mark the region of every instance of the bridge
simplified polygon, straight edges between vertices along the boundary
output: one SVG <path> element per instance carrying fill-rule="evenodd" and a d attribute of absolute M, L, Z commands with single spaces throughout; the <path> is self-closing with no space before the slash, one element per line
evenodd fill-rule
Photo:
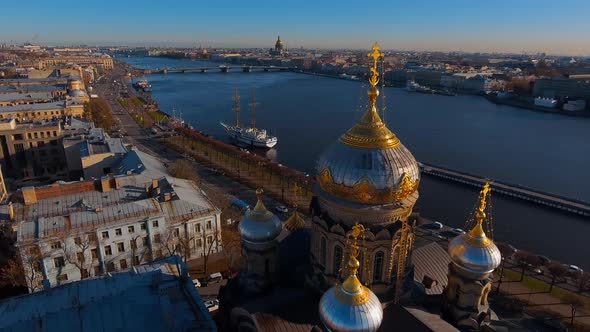
<path fill-rule="evenodd" d="M 481 188 L 486 182 L 490 182 L 490 185 L 493 191 L 508 196 L 524 200 L 549 207 L 558 209 L 586 217 L 590 217 L 590 204 L 586 202 L 578 201 L 554 194 L 541 192 L 536 190 L 516 185 L 509 184 L 491 180 L 437 166 L 427 164 L 423 163 L 419 163 L 421 173 L 440 178 L 469 185 L 474 187 Z"/>
<path fill-rule="evenodd" d="M 191 67 L 171 68 L 167 68 L 151 70 L 145 70 L 144 73 L 147 74 L 161 74 L 184 73 L 206 73 L 210 71 L 218 71 L 222 73 L 235 72 L 246 72 L 246 73 L 254 71 L 267 72 L 276 72 L 291 71 L 296 69 L 296 67 L 274 66 L 249 66 L 245 65 L 241 66 L 232 66 L 222 65 L 220 66 L 207 66 Z"/>

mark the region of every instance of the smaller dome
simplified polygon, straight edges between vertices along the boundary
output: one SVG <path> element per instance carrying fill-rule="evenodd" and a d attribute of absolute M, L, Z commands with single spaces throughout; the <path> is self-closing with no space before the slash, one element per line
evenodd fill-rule
<path fill-rule="evenodd" d="M 285 223 L 285 228 L 291 232 L 305 227 L 305 222 L 301 216 L 299 214 L 296 208 L 296 206 L 291 216 L 289 217 Z"/>
<path fill-rule="evenodd" d="M 471 275 L 480 276 L 493 272 L 501 263 L 501 254 L 499 250 L 492 240 L 485 235 L 482 224 L 486 217 L 484 210 L 485 206 L 485 201 L 489 186 L 487 183 L 482 193 L 482 202 L 479 208 L 475 213 L 475 218 L 477 219 L 477 223 L 470 232 L 457 236 L 449 243 L 448 252 L 455 266 Z"/>
<path fill-rule="evenodd" d="M 282 232 L 282 223 L 278 217 L 266 209 L 262 201 L 262 189 L 258 189 L 256 193 L 258 197 L 258 201 L 253 210 L 247 211 L 240 221 L 239 228 L 241 238 L 245 241 L 255 243 L 263 243 L 272 241 Z"/>
<path fill-rule="evenodd" d="M 348 269 L 351 273 L 343 283 L 332 287 L 326 291 L 320 300 L 319 307 L 320 318 L 325 327 L 331 331 L 359 331 L 370 332 L 375 331 L 380 327 L 383 317 L 383 309 L 380 301 L 374 293 L 362 284 L 356 276 L 360 264 L 356 257 L 359 252 L 359 248 L 357 244 L 357 239 L 364 230 L 363 226 L 358 224 L 353 227 L 350 248 L 350 255 L 348 265 Z"/>

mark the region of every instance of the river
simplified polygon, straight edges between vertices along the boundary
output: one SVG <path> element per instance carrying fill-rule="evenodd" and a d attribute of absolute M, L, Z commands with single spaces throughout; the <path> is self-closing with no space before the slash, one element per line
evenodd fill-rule
<path fill-rule="evenodd" d="M 396 88 L 385 88 L 386 120 L 390 128 L 420 161 L 590 202 L 590 119 L 536 112 L 492 103 L 481 97 L 428 95 L 409 92 Z M 368 84 L 288 72 L 221 73 L 216 70 L 208 73 L 154 74 L 148 78 L 161 109 L 170 112 L 173 108 L 196 128 L 221 139 L 226 137 L 218 121 L 235 122 L 235 115 L 232 110 L 234 89 L 238 88 L 241 98 L 241 121 L 250 121 L 251 90 L 256 88 L 256 125 L 278 136 L 279 144 L 267 153 L 268 157 L 293 168 L 312 173 L 319 154 L 345 131 L 352 126 L 366 108 Z M 495 240 L 510 242 L 517 247 L 590 269 L 590 259 L 583 249 L 590 231 L 590 220 L 518 200 L 511 200 L 496 194 L 493 198 Z M 452 226 L 462 227 L 477 197 L 476 189 L 423 176 L 420 186 L 420 198 L 415 209 L 423 215 Z M 160 58 L 134 57 L 123 60 L 140 68 L 218 66 L 218 63 Z"/>

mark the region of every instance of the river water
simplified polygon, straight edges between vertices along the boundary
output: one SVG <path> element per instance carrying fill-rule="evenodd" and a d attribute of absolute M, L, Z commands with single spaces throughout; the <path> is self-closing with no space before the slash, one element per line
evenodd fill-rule
<path fill-rule="evenodd" d="M 492 103 L 481 97 L 428 95 L 408 92 L 398 88 L 385 88 L 386 120 L 390 128 L 420 161 L 590 202 L 590 119 L 536 112 Z M 222 74 L 216 70 L 208 73 L 154 74 L 148 78 L 161 109 L 168 112 L 174 109 L 196 128 L 221 139 L 226 137 L 218 121 L 233 123 L 236 117 L 232 110 L 234 89 L 238 88 L 241 98 L 241 122 L 251 121 L 250 103 L 252 89 L 256 89 L 256 125 L 278 136 L 279 144 L 267 153 L 268 157 L 289 166 L 311 174 L 320 153 L 356 122 L 366 108 L 368 84 L 288 72 L 267 73 L 261 72 Z M 533 251 L 565 262 L 590 268 L 590 258 L 583 249 L 590 231 L 590 219 L 575 216 L 522 201 L 510 200 L 498 195 L 493 197 L 495 239 L 512 243 L 518 248 Z M 477 197 L 477 190 L 424 175 L 420 185 L 420 198 L 415 208 L 423 215 L 455 227 L 463 227 Z M 152 69 L 180 67 L 218 66 L 218 63 L 172 59 L 139 57 L 123 59 L 136 67 Z"/>

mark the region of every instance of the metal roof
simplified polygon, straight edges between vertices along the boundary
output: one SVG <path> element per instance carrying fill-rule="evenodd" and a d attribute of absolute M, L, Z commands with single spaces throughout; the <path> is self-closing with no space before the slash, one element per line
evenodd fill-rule
<path fill-rule="evenodd" d="M 131 271 L 109 275 L 67 284 L 47 290 L 7 300 L 0 303 L 0 331 L 88 331 L 216 331 L 216 326 L 188 275 L 186 267 L 176 255 L 153 263 L 138 266 Z"/>

